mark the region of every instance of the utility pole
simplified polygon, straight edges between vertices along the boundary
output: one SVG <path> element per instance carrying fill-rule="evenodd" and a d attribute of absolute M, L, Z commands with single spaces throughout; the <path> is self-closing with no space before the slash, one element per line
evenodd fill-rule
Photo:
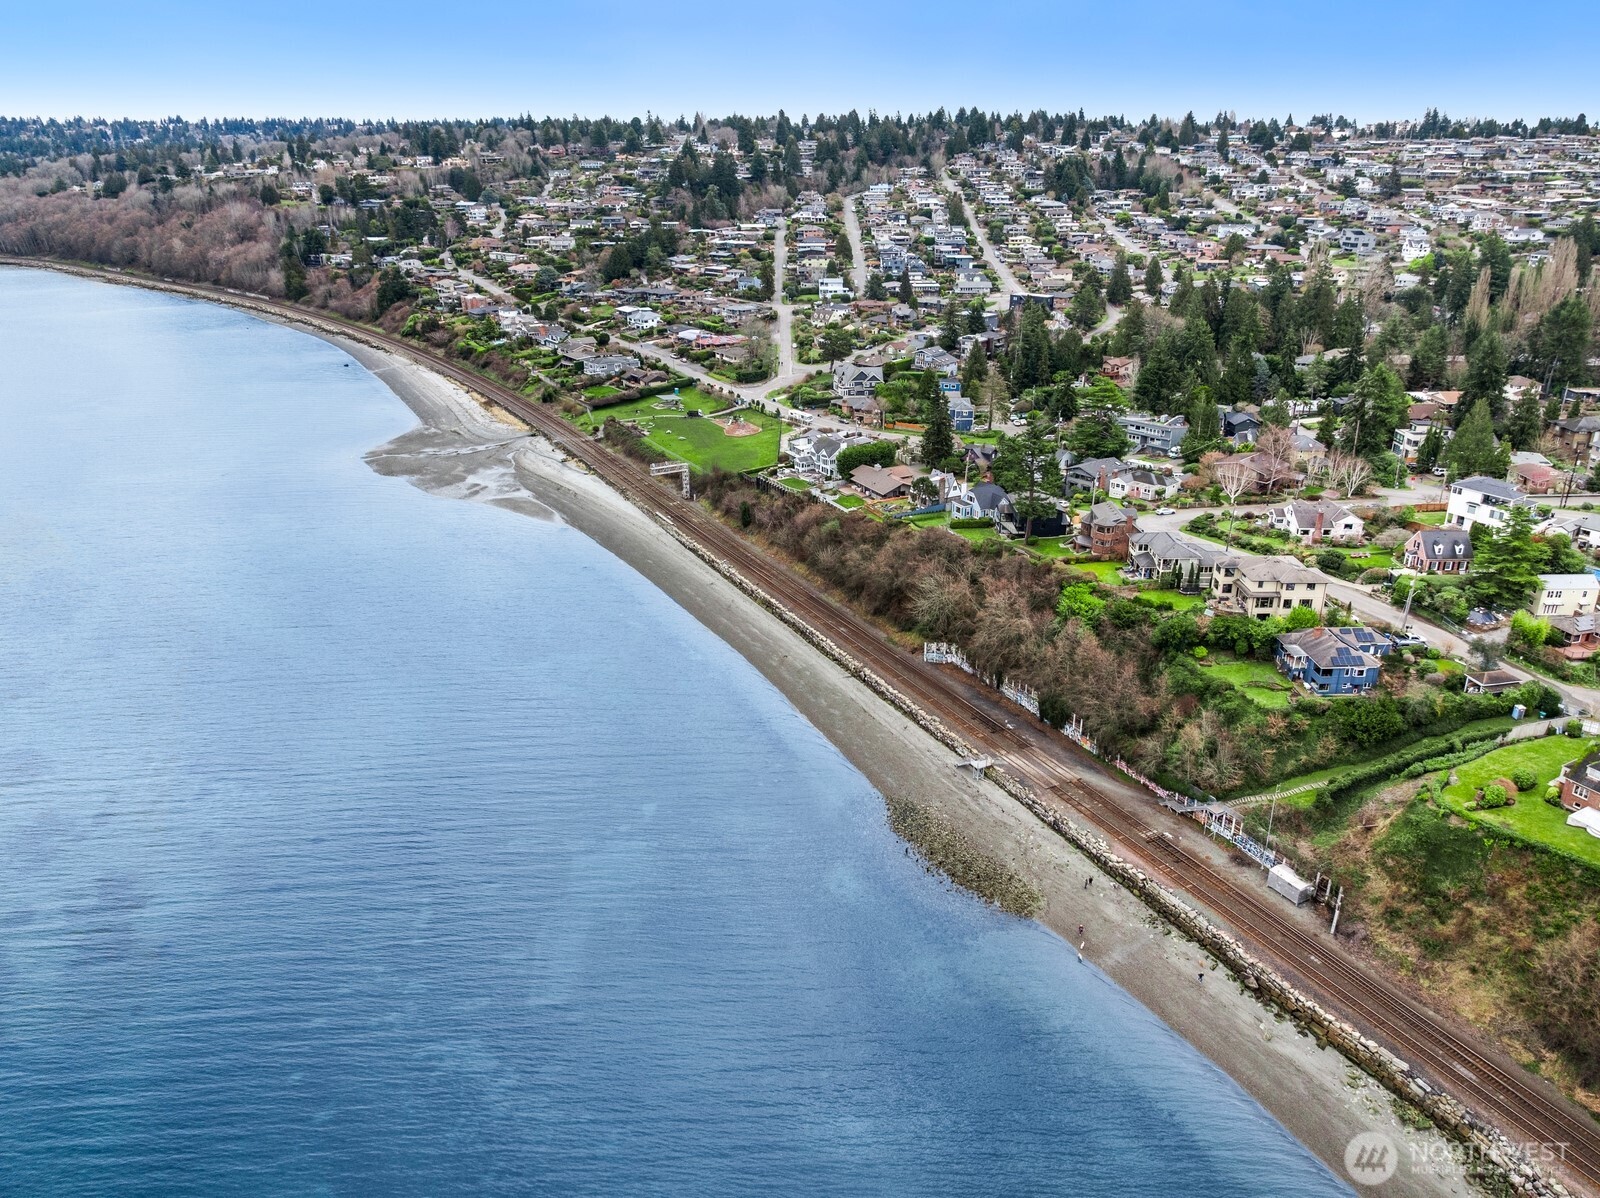
<path fill-rule="evenodd" d="M 1342 900 L 1343 888 L 1341 884 L 1336 900 L 1330 928 L 1330 936 L 1336 936 L 1338 922 L 1342 908 Z"/>

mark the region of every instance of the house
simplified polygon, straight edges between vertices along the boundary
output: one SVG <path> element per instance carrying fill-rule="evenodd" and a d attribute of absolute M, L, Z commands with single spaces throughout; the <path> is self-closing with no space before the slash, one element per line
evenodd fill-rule
<path fill-rule="evenodd" d="M 1137 531 L 1136 511 L 1108 501 L 1094 504 L 1080 519 L 1076 544 L 1079 552 L 1086 552 L 1098 560 L 1109 561 L 1128 561 L 1130 554 L 1130 540 Z"/>
<path fill-rule="evenodd" d="M 959 374 L 961 363 L 955 356 L 937 345 L 918 348 L 913 357 L 913 367 L 920 371 L 932 370 L 937 374 L 952 378 Z"/>
<path fill-rule="evenodd" d="M 1359 542 L 1364 534 L 1364 520 L 1345 505 L 1331 501 L 1309 501 L 1295 500 L 1269 510 L 1268 515 L 1269 526 L 1275 529 L 1286 531 L 1306 544 L 1318 544 L 1326 540 L 1341 542 Z"/>
<path fill-rule="evenodd" d="M 1296 607 L 1309 607 L 1320 616 L 1326 599 L 1327 577 L 1291 557 L 1281 556 L 1264 557 L 1225 555 L 1214 564 L 1211 588 L 1213 606 L 1220 611 L 1251 615 L 1259 619 L 1282 614 Z"/>
<path fill-rule="evenodd" d="M 660 315 L 648 308 L 634 308 L 626 314 L 626 322 L 629 328 L 642 330 L 655 328 L 661 325 L 662 321 Z"/>
<path fill-rule="evenodd" d="M 1442 527 L 1429 527 L 1415 531 L 1405 544 L 1401 561 L 1405 568 L 1421 573 L 1437 573 L 1454 574 L 1465 573 L 1470 567 L 1473 557 L 1473 548 L 1469 534 L 1465 530 Z"/>
<path fill-rule="evenodd" d="M 1512 478 L 1519 489 L 1528 494 L 1548 494 L 1561 490 L 1564 485 L 1570 485 L 1575 489 L 1582 490 L 1582 485 L 1576 479 L 1570 480 L 1566 472 L 1546 462 L 1513 463 L 1511 471 Z"/>
<path fill-rule="evenodd" d="M 1499 694 L 1520 687 L 1524 681 L 1521 677 L 1502 669 L 1492 669 L 1477 673 L 1465 674 L 1463 691 L 1467 694 Z"/>
<path fill-rule="evenodd" d="M 1215 563 L 1225 555 L 1224 550 L 1212 544 L 1166 530 L 1136 531 L 1130 536 L 1128 565 L 1124 572 L 1133 579 L 1171 583 L 1173 588 L 1188 594 L 1197 594 L 1210 591 Z"/>
<path fill-rule="evenodd" d="M 1575 615 L 1554 615 L 1546 618 L 1550 628 L 1550 638 L 1545 643 L 1555 648 L 1564 656 L 1572 660 L 1587 660 L 1600 646 L 1600 626 L 1593 611 Z"/>
<path fill-rule="evenodd" d="M 1171 457 L 1179 456 L 1179 448 L 1188 431 L 1188 420 L 1182 415 L 1156 415 L 1142 412 L 1125 414 L 1117 417 L 1117 422 L 1134 442 L 1139 452 Z"/>
<path fill-rule="evenodd" d="M 1590 551 L 1600 544 L 1600 513 L 1583 513 L 1567 511 L 1557 511 L 1548 519 L 1535 526 L 1534 531 L 1537 536 L 1547 537 L 1554 534 L 1566 535 L 1579 550 Z"/>
<path fill-rule="evenodd" d="M 1451 484 L 1446 523 L 1450 526 L 1469 530 L 1476 524 L 1485 524 L 1496 530 L 1504 525 L 1513 506 L 1530 504 L 1517 488 L 1504 480 L 1494 479 L 1479 475 L 1467 478 Z"/>
<path fill-rule="evenodd" d="M 1600 599 L 1600 581 L 1592 573 L 1577 574 L 1543 574 L 1539 576 L 1539 588 L 1527 609 L 1538 616 L 1571 616 L 1593 613 Z"/>
<path fill-rule="evenodd" d="M 1553 423 L 1549 428 L 1563 454 L 1582 466 L 1594 466 L 1600 456 L 1600 415 L 1591 414 L 1570 417 Z"/>
<path fill-rule="evenodd" d="M 1130 466 L 1109 476 L 1107 492 L 1112 499 L 1134 499 L 1144 501 L 1156 501 L 1174 496 L 1180 487 L 1181 477 L 1176 474 L 1163 474 L 1142 467 Z"/>
<path fill-rule="evenodd" d="M 1392 641 L 1366 628 L 1314 628 L 1281 634 L 1276 639 L 1275 659 L 1278 667 L 1286 676 L 1318 694 L 1339 695 L 1362 693 L 1373 688 L 1379 680 L 1383 658 L 1392 648 Z"/>
<path fill-rule="evenodd" d="M 1600 809 L 1600 749 L 1595 749 L 1578 760 L 1568 763 L 1563 769 L 1559 779 L 1562 806 L 1569 811 L 1576 811 L 1580 809 Z"/>
<path fill-rule="evenodd" d="M 850 476 L 850 482 L 865 494 L 874 498 L 890 498 L 909 494 L 912 483 L 919 474 L 913 467 L 903 465 L 886 467 L 871 465 L 862 465 L 854 468 Z"/>
<path fill-rule="evenodd" d="M 995 510 L 994 516 L 996 527 L 1006 536 L 1016 538 L 1025 536 L 1040 537 L 1060 537 L 1068 531 L 1068 517 L 1062 510 L 1053 506 L 1043 515 L 1027 518 L 1018 513 L 1009 495 L 1000 501 Z"/>
<path fill-rule="evenodd" d="M 1130 464 L 1118 458 L 1101 458 L 1066 464 L 1063 470 L 1063 479 L 1067 495 L 1083 490 L 1108 492 L 1111 479 L 1114 475 L 1131 468 Z"/>
<path fill-rule="evenodd" d="M 790 440 L 787 447 L 793 466 L 799 471 L 825 478 L 836 477 L 835 459 L 841 450 L 850 446 L 871 443 L 872 439 L 864 436 L 841 437 L 826 433 L 808 432 L 797 435 Z"/>
<path fill-rule="evenodd" d="M 883 366 L 868 366 L 851 362 L 841 362 L 834 367 L 833 391 L 836 398 L 843 399 L 869 398 L 875 395 L 877 387 L 884 382 Z"/>
<path fill-rule="evenodd" d="M 993 518 L 1000 504 L 1009 498 L 1003 488 L 991 483 L 981 483 L 969 488 L 964 487 L 951 493 L 947 506 L 953 519 L 966 519 Z"/>
<path fill-rule="evenodd" d="M 975 410 L 972 403 L 958 394 L 948 398 L 947 405 L 953 431 L 959 433 L 972 431 L 975 421 Z"/>
<path fill-rule="evenodd" d="M 597 354 L 582 360 L 582 370 L 584 375 L 590 377 L 608 377 L 639 368 L 641 364 L 639 359 L 630 355 Z"/>
<path fill-rule="evenodd" d="M 1237 447 L 1247 444 L 1252 444 L 1256 441 L 1262 423 L 1259 417 L 1253 413 L 1236 411 L 1219 405 L 1218 409 L 1223 439 Z"/>

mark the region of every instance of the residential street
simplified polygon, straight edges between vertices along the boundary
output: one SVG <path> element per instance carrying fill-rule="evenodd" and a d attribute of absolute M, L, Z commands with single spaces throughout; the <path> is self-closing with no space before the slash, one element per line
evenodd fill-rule
<path fill-rule="evenodd" d="M 862 235 L 857 207 L 858 196 L 853 195 L 845 195 L 842 214 L 847 237 L 852 250 L 853 262 L 850 272 L 850 285 L 855 297 L 859 299 L 864 297 L 867 279 L 867 272 Z"/>
<path fill-rule="evenodd" d="M 956 182 L 945 176 L 941 181 L 947 192 L 959 198 L 970 229 L 982 252 L 986 262 L 1002 282 L 1000 288 L 989 297 L 990 306 L 1003 313 L 1010 305 L 1010 296 L 1025 293 L 1008 264 L 1002 261 L 983 229 L 979 226 L 972 209 Z"/>

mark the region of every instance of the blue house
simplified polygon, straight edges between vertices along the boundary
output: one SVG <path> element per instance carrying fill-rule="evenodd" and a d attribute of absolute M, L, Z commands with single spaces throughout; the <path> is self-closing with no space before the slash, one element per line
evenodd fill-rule
<path fill-rule="evenodd" d="M 1281 634 L 1276 639 L 1275 657 L 1278 668 L 1292 680 L 1300 682 L 1316 694 L 1343 695 L 1363 693 L 1373 688 L 1378 682 L 1383 658 L 1394 648 L 1389 638 L 1368 628 L 1348 627 L 1344 628 L 1317 628 Z"/>
<path fill-rule="evenodd" d="M 947 398 L 947 404 L 953 431 L 960 433 L 973 431 L 975 417 L 975 410 L 972 404 L 958 393 Z"/>

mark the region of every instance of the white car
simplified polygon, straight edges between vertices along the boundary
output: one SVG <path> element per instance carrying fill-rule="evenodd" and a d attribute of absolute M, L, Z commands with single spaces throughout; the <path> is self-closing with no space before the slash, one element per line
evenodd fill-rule
<path fill-rule="evenodd" d="M 1156 509 L 1156 514 L 1164 516 L 1172 515 L 1176 514 L 1176 509 L 1164 506 Z"/>

